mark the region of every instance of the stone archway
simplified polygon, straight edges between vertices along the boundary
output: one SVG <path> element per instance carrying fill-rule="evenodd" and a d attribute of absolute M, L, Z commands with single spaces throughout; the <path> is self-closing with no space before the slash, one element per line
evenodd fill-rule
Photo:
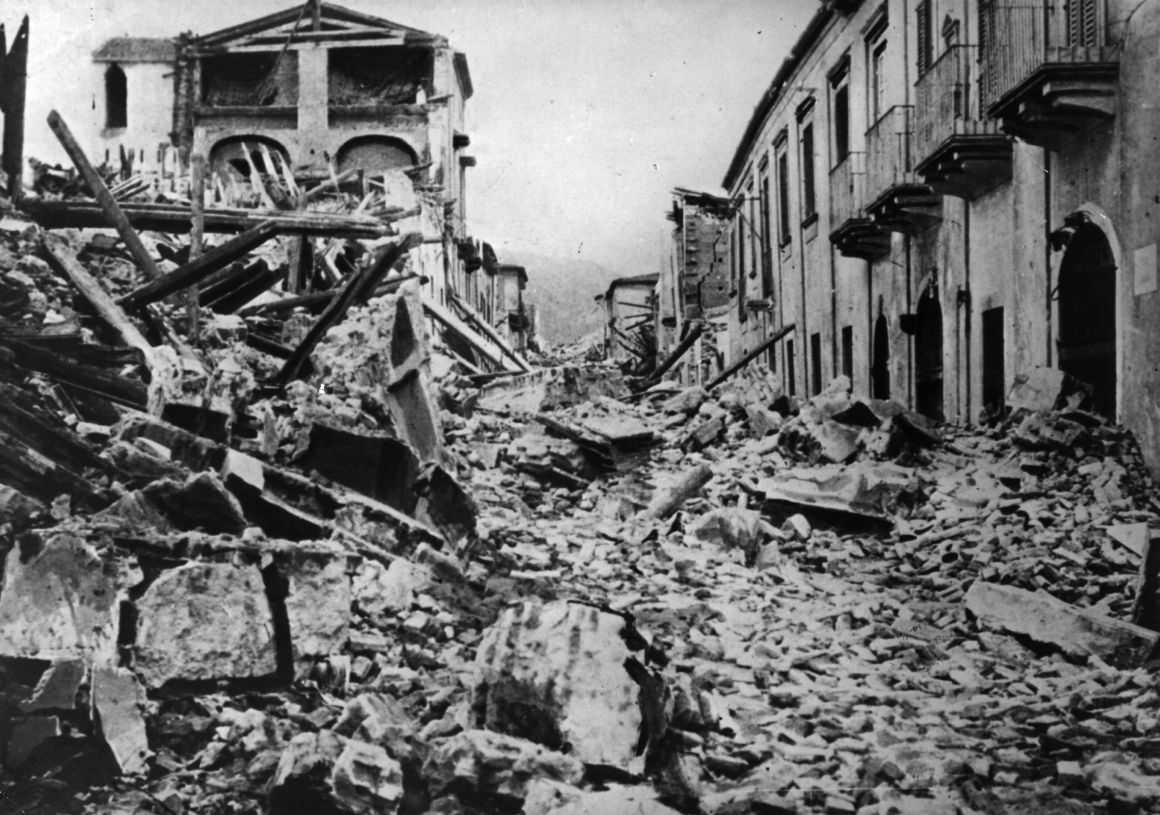
<path fill-rule="evenodd" d="M 415 151 L 404 140 L 383 136 L 361 136 L 345 143 L 338 151 L 336 157 L 336 165 L 338 174 L 354 168 L 370 174 L 380 174 L 392 170 L 401 169 L 405 170 L 414 167 L 418 161 Z"/>
<path fill-rule="evenodd" d="M 1115 418 L 1117 402 L 1117 337 L 1116 292 L 1118 262 L 1107 234 L 1088 214 L 1078 214 L 1068 217 L 1077 221 L 1060 264 L 1057 294 L 1059 322 L 1058 345 L 1059 369 L 1092 386 L 1092 408 L 1108 418 Z"/>
<path fill-rule="evenodd" d="M 227 166 L 244 179 L 251 175 L 251 163 L 261 174 L 272 174 L 280 172 L 278 168 L 266 166 L 265 155 L 261 148 L 262 144 L 272 153 L 277 152 L 289 163 L 288 152 L 284 146 L 275 140 L 267 137 L 255 135 L 231 136 L 216 143 L 209 152 L 208 166 L 211 172 L 225 173 Z"/>

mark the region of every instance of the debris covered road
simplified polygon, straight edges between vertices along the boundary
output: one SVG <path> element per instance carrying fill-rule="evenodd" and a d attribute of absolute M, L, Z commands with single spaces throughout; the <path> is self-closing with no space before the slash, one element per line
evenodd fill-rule
<path fill-rule="evenodd" d="M 1154 673 L 1157 497 L 1130 435 L 1050 395 L 1062 385 L 1041 371 L 1011 396 L 1018 406 L 1005 424 L 987 429 L 934 428 L 898 405 L 853 397 L 844 379 L 804 404 L 745 372 L 708 393 L 664 382 L 635 394 L 616 369 L 567 361 L 479 387 L 423 327 L 417 295 L 407 284 L 352 308 L 315 345 L 310 372 L 279 391 L 261 388 L 280 368 L 244 341 L 251 319 L 210 322 L 199 356 L 208 370 L 201 411 L 117 409 L 106 424 L 78 417 L 98 408 L 65 401 L 68 366 L 43 371 L 21 343 L 5 337 L 5 434 L 33 445 L 4 472 L 5 564 L 0 600 L 4 806 L 15 812 L 528 813 L 1077 813 L 1150 811 L 1160 799 L 1160 727 Z M 76 319 L 69 281 L 36 255 L 72 247 L 9 223 L 6 285 L 24 289 L 7 317 L 35 322 L 41 347 L 49 326 Z M 100 242 L 88 238 L 86 262 L 98 263 Z"/>

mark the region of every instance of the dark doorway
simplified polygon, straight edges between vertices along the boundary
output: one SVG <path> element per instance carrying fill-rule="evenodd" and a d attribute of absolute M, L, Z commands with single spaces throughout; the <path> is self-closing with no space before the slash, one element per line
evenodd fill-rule
<path fill-rule="evenodd" d="M 916 407 L 919 413 L 939 421 L 944 421 L 943 384 L 943 356 L 942 313 L 936 290 L 927 287 L 919 298 L 917 316 L 917 329 L 915 340 Z"/>
<path fill-rule="evenodd" d="M 873 352 L 871 368 L 872 392 L 873 398 L 886 400 L 890 398 L 889 363 L 889 333 L 886 319 L 884 315 L 880 314 L 875 323 L 873 342 Z"/>
<path fill-rule="evenodd" d="M 811 379 L 812 395 L 820 394 L 822 387 L 821 333 L 815 333 L 810 336 L 810 347 Z"/>
<path fill-rule="evenodd" d="M 1078 227 L 1069 242 L 1061 262 L 1058 291 L 1059 313 L 1059 360 L 1061 369 L 1093 387 L 1093 410 L 1109 418 L 1115 417 L 1116 365 L 1115 261 L 1104 233 L 1094 224 L 1086 222 Z"/>
<path fill-rule="evenodd" d="M 853 335 L 851 326 L 844 326 L 841 331 L 842 361 L 842 372 L 850 381 L 853 386 Z"/>
<path fill-rule="evenodd" d="M 1004 310 L 1000 307 L 982 311 L 982 399 L 984 413 L 990 416 L 1001 416 L 1005 409 L 1004 324 Z"/>
<path fill-rule="evenodd" d="M 794 341 L 788 339 L 786 343 L 785 360 L 787 383 L 787 389 L 790 396 L 796 396 L 796 379 Z"/>
<path fill-rule="evenodd" d="M 127 127 L 127 80 L 124 72 L 118 65 L 110 65 L 105 74 L 106 110 L 106 118 L 105 127 L 110 129 Z"/>

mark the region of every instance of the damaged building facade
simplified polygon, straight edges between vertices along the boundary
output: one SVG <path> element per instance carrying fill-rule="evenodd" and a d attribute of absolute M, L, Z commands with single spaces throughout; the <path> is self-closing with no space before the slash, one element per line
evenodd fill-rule
<path fill-rule="evenodd" d="M 453 49 L 446 38 L 328 3 L 314 1 L 205 35 L 184 34 L 172 40 L 122 37 L 106 42 L 92 57 L 99 70 L 95 130 L 96 155 L 126 171 L 144 171 L 164 189 L 167 179 L 187 177 L 192 155 L 206 158 L 206 188 L 211 200 L 229 205 L 256 196 L 252 177 L 292 175 L 296 185 L 330 180 L 346 189 L 377 190 L 404 215 L 399 228 L 422 232 L 424 242 L 411 253 L 424 280 L 425 299 L 448 312 L 448 318 L 495 325 L 508 316 L 500 313 L 499 263 L 491 247 L 468 234 L 466 201 L 467 169 L 475 165 L 463 112 L 474 90 L 465 54 Z M 470 361 L 487 366 L 471 349 L 460 348 Z M 525 329 L 517 328 L 509 339 L 522 346 Z M 258 203 L 286 206 L 268 198 Z M 342 265 L 332 252 L 326 260 Z"/>
<path fill-rule="evenodd" d="M 1148 79 L 1160 68 L 1160 4 L 1097 0 L 904 0 L 823 3 L 760 100 L 723 178 L 733 208 L 726 237 L 729 276 L 728 341 L 720 344 L 723 365 L 739 359 L 779 333 L 786 333 L 754 362 L 776 373 L 788 394 L 815 395 L 836 375 L 845 374 L 864 392 L 905 402 L 930 417 L 971 422 L 1000 410 L 1015 377 L 1038 367 L 1059 368 L 1092 386 L 1093 408 L 1136 432 L 1153 469 L 1160 465 L 1160 417 L 1156 412 L 1160 373 L 1151 358 L 1160 336 L 1155 173 L 1160 147 L 1154 136 L 1160 126 Z M 678 320 L 679 308 L 659 319 Z"/>

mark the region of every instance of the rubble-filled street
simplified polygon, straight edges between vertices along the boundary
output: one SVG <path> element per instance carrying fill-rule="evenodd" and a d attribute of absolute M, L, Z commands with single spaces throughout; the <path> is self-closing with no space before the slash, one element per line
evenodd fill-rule
<path fill-rule="evenodd" d="M 1154 677 L 1159 501 L 1130 434 L 1070 405 L 1064 376 L 1041 369 L 1012 389 L 1010 419 L 987 429 L 938 428 L 894 403 L 859 398 L 842 378 L 808 402 L 788 398 L 763 376 L 739 373 L 711 391 L 625 378 L 615 368 L 564 359 L 480 386 L 424 326 L 410 285 L 354 306 L 313 347 L 311 374 L 272 389 L 282 365 L 246 342 L 270 317 L 209 320 L 198 343 L 202 394 L 190 401 L 188 365 L 160 416 L 146 408 L 166 394 L 158 377 L 141 383 L 142 357 L 66 339 L 87 327 L 101 291 L 135 275 L 96 232 L 49 233 L 11 213 L 4 221 L 4 386 L 4 579 L 0 602 L 5 811 L 28 813 L 621 813 L 1020 813 L 1145 812 L 1160 801 L 1160 711 Z M 78 258 L 105 274 L 99 290 L 78 289 Z"/>
<path fill-rule="evenodd" d="M 542 106 L 545 124 L 506 123 L 523 165 L 503 164 L 480 184 L 484 224 L 535 225 L 521 245 L 575 254 L 567 263 L 467 229 L 466 170 L 476 164 L 464 106 L 476 91 L 466 57 L 443 36 L 317 0 L 205 33 L 176 32 L 191 10 L 174 6 L 170 37 L 114 36 L 89 53 L 101 85 L 78 107 L 63 86 L 48 115 L 25 121 L 30 88 L 44 94 L 27 16 L 0 53 L 0 815 L 1141 815 L 1160 811 L 1160 507 L 1154 305 L 1160 275 L 1150 208 L 1160 197 L 1106 157 L 1158 149 L 1142 79 L 1159 69 L 1160 0 L 1110 10 L 1094 3 L 823 0 L 807 19 L 757 18 L 760 4 L 726 3 L 710 22 L 703 4 L 671 4 L 677 23 L 639 5 L 629 26 L 606 5 L 573 18 L 558 2 L 547 26 L 494 11 L 435 9 L 458 32 L 525 26 L 533 43 L 495 40 L 494 76 L 536 81 L 497 86 L 495 96 Z M 691 143 L 706 137 L 657 77 L 649 58 L 672 52 L 694 97 L 727 108 L 725 50 L 770 47 L 787 51 L 726 171 L 727 196 L 673 187 L 660 256 L 641 235 L 607 241 L 596 220 L 639 231 L 626 162 L 653 174 L 690 165 L 655 138 L 657 121 Z M 611 148 L 597 136 L 597 103 L 571 94 L 578 54 L 591 85 L 641 121 Z M 650 70 L 642 108 L 616 84 L 625 51 Z M 1096 193 L 1123 180 L 1119 236 Z M 798 46 L 732 35 L 800 27 Z M 620 267 L 598 282 L 586 240 Z M 563 164 L 530 183 L 535 149 Z M 54 150 L 45 161 L 25 150 L 26 130 Z M 503 153 L 482 129 L 481 156 Z"/>

